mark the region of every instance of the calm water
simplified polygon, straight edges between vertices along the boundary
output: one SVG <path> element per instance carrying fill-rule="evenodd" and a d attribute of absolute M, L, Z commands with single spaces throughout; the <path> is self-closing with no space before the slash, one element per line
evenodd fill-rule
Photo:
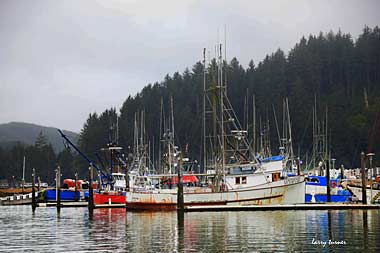
<path fill-rule="evenodd" d="M 87 208 L 64 208 L 58 216 L 55 208 L 38 208 L 33 216 L 30 206 L 12 206 L 10 207 L 0 207 L 0 251 L 13 252 L 25 251 L 60 252 L 80 251 L 113 252 L 266 252 L 270 251 L 281 252 L 307 251 L 312 252 L 356 252 L 360 251 L 373 252 L 380 249 L 380 210 L 324 211 L 278 211 L 187 213 L 182 217 L 177 217 L 177 212 L 127 212 L 123 209 L 96 209 L 92 220 L 89 220 Z M 329 245 L 329 239 L 335 242 L 345 243 L 345 245 Z"/>

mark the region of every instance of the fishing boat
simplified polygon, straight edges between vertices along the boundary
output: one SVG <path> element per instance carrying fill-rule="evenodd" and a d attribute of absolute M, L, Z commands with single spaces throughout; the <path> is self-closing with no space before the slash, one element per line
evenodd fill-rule
<path fill-rule="evenodd" d="M 104 164 L 98 154 L 96 155 L 99 161 L 103 168 L 101 169 L 91 160 L 77 147 L 75 146 L 61 130 L 58 130 L 62 137 L 66 142 L 66 144 L 74 148 L 80 155 L 83 159 L 87 161 L 89 165 L 93 168 L 95 168 L 98 173 L 99 182 L 98 187 L 94 187 L 93 200 L 95 205 L 100 204 L 125 204 L 126 200 L 125 196 L 126 186 L 125 173 L 121 172 L 126 168 L 126 163 L 121 156 L 120 152 L 122 148 L 117 146 L 115 142 L 110 141 L 105 148 L 102 149 L 103 152 L 107 152 L 107 157 L 110 157 L 109 168 L 105 168 Z M 84 198 L 88 199 L 88 193 L 86 193 Z"/>
<path fill-rule="evenodd" d="M 380 203 L 380 175 L 378 175 L 372 180 L 368 182 L 367 181 L 366 189 L 366 193 L 367 203 Z M 363 192 L 361 179 L 352 179 L 347 182 L 347 188 L 350 190 L 357 201 L 362 201 L 362 194 Z"/>
<path fill-rule="evenodd" d="M 305 202 L 308 203 L 319 203 L 323 202 L 323 203 L 327 202 L 327 180 L 325 176 L 316 176 L 310 175 L 305 178 L 306 183 L 306 187 Z M 348 189 L 343 187 L 339 178 L 337 179 L 330 179 L 330 198 L 331 196 L 330 202 L 352 202 L 352 193 Z"/>
<path fill-rule="evenodd" d="M 198 176 L 205 178 L 206 185 L 202 187 L 183 187 L 184 206 L 199 205 L 255 205 L 304 203 L 305 189 L 304 177 L 299 175 L 289 176 L 285 168 L 288 161 L 286 156 L 280 159 L 260 161 L 255 155 L 247 138 L 248 130 L 243 130 L 226 95 L 226 85 L 222 79 L 223 75 L 222 71 L 223 67 L 220 48 L 218 66 L 214 66 L 213 79 L 210 85 L 206 88 L 206 68 L 204 72 L 203 102 L 204 106 L 203 111 L 203 168 L 205 173 Z M 162 184 L 150 184 L 149 187 L 132 187 L 126 194 L 126 207 L 130 210 L 175 210 L 177 206 L 177 189 L 164 189 L 159 186 Z M 170 161 L 167 177 L 175 177 L 183 170 L 181 153 L 169 152 L 168 156 Z M 174 144 L 174 120 L 172 120 L 172 127 L 166 135 L 169 140 L 168 151 L 173 150 Z M 133 177 L 137 179 L 145 177 L 144 182 L 152 182 L 157 176 L 150 176 L 138 174 Z M 184 174 L 184 178 L 190 174 Z"/>
<path fill-rule="evenodd" d="M 60 200 L 69 202 L 70 201 L 84 201 L 88 195 L 88 182 L 83 180 L 78 180 L 76 181 L 72 179 L 64 179 L 63 184 L 59 191 L 60 195 Z M 43 201 L 50 202 L 56 202 L 57 200 L 57 188 L 48 188 L 42 191 L 42 197 Z"/>

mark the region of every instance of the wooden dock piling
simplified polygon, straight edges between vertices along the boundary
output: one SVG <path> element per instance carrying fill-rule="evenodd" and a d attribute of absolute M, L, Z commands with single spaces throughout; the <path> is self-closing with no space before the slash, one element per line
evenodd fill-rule
<path fill-rule="evenodd" d="M 88 173 L 89 181 L 89 191 L 88 208 L 91 219 L 93 213 L 94 207 L 93 187 L 93 171 L 92 164 L 90 164 Z"/>
<path fill-rule="evenodd" d="M 363 204 L 367 204 L 366 187 L 366 179 L 365 162 L 365 153 L 363 152 L 361 152 L 361 167 L 362 185 L 362 202 Z"/>
<path fill-rule="evenodd" d="M 77 188 L 78 179 L 78 175 L 76 171 L 75 174 L 75 184 L 74 188 L 75 186 L 74 190 L 75 188 L 74 197 L 74 201 L 78 201 L 79 200 L 77 196 L 78 192 L 78 186 Z"/>
<path fill-rule="evenodd" d="M 57 204 L 56 206 L 58 214 L 60 212 L 61 204 L 60 187 L 60 179 L 61 171 L 60 166 L 57 167 L 56 184 L 56 199 Z"/>
<path fill-rule="evenodd" d="M 36 208 L 37 204 L 36 206 L 35 188 L 35 170 L 33 167 L 32 172 L 32 209 L 33 213 L 35 212 Z"/>
<path fill-rule="evenodd" d="M 182 155 L 181 153 L 179 158 L 178 175 L 178 180 L 177 197 L 177 210 L 180 212 L 184 212 L 184 204 L 183 187 L 182 170 Z"/>
<path fill-rule="evenodd" d="M 325 163 L 326 169 L 326 174 L 327 188 L 326 186 L 327 190 L 327 202 L 331 202 L 331 195 L 330 180 L 330 171 L 329 162 L 327 162 Z"/>

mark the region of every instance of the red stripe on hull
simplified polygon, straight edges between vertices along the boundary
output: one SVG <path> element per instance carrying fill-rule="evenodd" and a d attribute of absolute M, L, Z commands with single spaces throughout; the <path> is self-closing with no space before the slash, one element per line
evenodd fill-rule
<path fill-rule="evenodd" d="M 126 202 L 126 197 L 123 195 L 112 195 L 100 194 L 94 193 L 94 204 L 109 204 L 111 201 L 111 204 L 125 204 Z"/>

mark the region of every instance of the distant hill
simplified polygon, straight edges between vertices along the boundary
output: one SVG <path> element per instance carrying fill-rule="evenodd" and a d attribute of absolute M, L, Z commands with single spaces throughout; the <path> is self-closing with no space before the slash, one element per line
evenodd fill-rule
<path fill-rule="evenodd" d="M 36 139 L 41 130 L 47 139 L 52 145 L 54 149 L 57 153 L 64 149 L 63 141 L 56 128 L 43 126 L 29 123 L 17 122 L 11 122 L 4 124 L 0 124 L 0 146 L 6 148 L 10 148 L 18 143 L 22 143 L 28 145 L 33 145 Z M 76 143 L 78 139 L 78 134 L 74 132 L 64 130 L 63 132 L 67 135 L 69 139 Z"/>

